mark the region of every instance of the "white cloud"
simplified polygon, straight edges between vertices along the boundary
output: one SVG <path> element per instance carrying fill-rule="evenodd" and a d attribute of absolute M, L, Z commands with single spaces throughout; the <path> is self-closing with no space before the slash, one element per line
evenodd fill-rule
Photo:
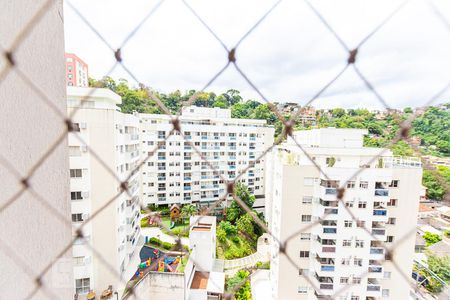
<path fill-rule="evenodd" d="M 237 48 L 237 63 L 267 98 L 272 101 L 294 101 L 305 103 L 345 65 L 347 54 L 339 43 L 303 1 L 285 0 Z M 415 0 L 410 2 L 360 48 L 357 58 L 357 65 L 392 107 L 420 106 L 446 84 L 450 79 L 448 71 L 450 67 L 450 33 L 441 20 L 437 18 L 425 0 Z M 177 0 L 166 0 L 161 6 L 129 41 L 123 49 L 123 61 L 142 83 L 161 91 L 201 89 L 227 61 L 227 54 L 220 44 L 196 18 L 182 2 Z M 353 48 L 399 5 L 401 1 L 322 0 L 312 2 L 348 46 Z M 71 1 L 114 48 L 119 47 L 129 33 L 157 3 L 156 1 L 90 0 Z M 196 1 L 187 1 L 230 49 L 275 2 L 271 1 Z M 114 62 L 113 55 L 67 5 L 65 9 L 66 50 L 77 54 L 89 64 L 91 75 L 98 78 L 105 75 Z M 323 107 L 380 107 L 378 103 L 350 67 L 339 80 L 312 105 Z M 230 88 L 239 89 L 245 97 L 261 100 L 259 96 L 231 66 L 207 90 L 220 93 Z M 448 19 L 450 15 L 450 3 L 444 0 L 433 2 Z M 131 79 L 124 70 L 118 67 L 111 76 Z M 449 101 L 449 91 L 438 102 Z"/>

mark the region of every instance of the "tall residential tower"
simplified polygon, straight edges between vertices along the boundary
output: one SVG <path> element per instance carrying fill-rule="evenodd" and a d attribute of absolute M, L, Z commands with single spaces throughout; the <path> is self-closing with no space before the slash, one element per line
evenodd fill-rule
<path fill-rule="evenodd" d="M 387 299 L 408 299 L 409 287 L 404 278 L 393 265 L 393 260 L 405 275 L 411 274 L 414 250 L 415 227 L 421 188 L 421 164 L 419 159 L 394 157 L 389 150 L 363 147 L 363 137 L 368 130 L 324 128 L 294 133 L 295 139 L 323 171 L 319 171 L 299 147 L 290 139 L 272 151 L 267 172 L 266 216 L 274 236 L 283 242 L 289 239 L 286 249 L 287 254 L 293 259 L 295 266 L 280 252 L 277 244 L 273 248 L 271 270 L 273 289 L 273 299 L 321 299 L 333 294 L 333 299 L 350 300 Z M 337 187 L 346 187 L 343 203 L 337 200 Z M 388 256 L 382 245 L 395 248 L 392 254 Z M 352 214 L 358 219 L 353 219 Z M 343 291 L 336 295 L 344 287 Z"/>

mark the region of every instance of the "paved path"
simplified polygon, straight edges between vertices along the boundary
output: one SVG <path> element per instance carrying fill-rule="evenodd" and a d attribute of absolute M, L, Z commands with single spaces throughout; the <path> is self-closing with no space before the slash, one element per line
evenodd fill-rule
<path fill-rule="evenodd" d="M 144 227 L 142 228 L 141 229 L 141 235 L 144 239 L 145 241 L 145 237 L 151 238 L 152 237 L 156 237 L 165 242 L 174 243 L 175 243 L 176 239 L 176 238 L 170 235 L 163 233 L 159 227 Z M 189 239 L 185 237 L 181 237 L 181 243 L 184 245 L 189 245 Z"/>
<path fill-rule="evenodd" d="M 257 262 L 268 262 L 270 259 L 270 242 L 271 240 L 269 235 L 265 234 L 258 238 L 257 247 L 257 252 L 245 257 L 231 260 L 224 260 L 224 270 L 228 275 L 232 275 L 240 269 L 250 267 L 254 267 Z"/>

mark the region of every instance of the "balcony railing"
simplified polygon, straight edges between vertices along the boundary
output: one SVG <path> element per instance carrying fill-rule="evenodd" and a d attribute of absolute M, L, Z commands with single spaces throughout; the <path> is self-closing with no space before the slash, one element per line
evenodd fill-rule
<path fill-rule="evenodd" d="M 338 209 L 325 208 L 324 211 L 325 214 L 338 214 Z"/>
<path fill-rule="evenodd" d="M 386 231 L 385 229 L 372 229 L 372 234 L 375 235 L 385 235 Z"/>
<path fill-rule="evenodd" d="M 381 286 L 379 285 L 368 285 L 367 287 L 367 291 L 379 291 L 381 290 Z"/>
<path fill-rule="evenodd" d="M 386 216 L 387 214 L 387 210 L 385 209 L 374 209 L 373 211 L 373 215 L 376 216 Z"/>
<path fill-rule="evenodd" d="M 329 265 L 324 265 L 326 266 L 321 266 L 321 271 L 323 271 L 330 272 L 335 271 L 335 266 Z"/>
<path fill-rule="evenodd" d="M 323 233 L 332 234 L 336 234 L 337 232 L 337 228 L 323 228 Z"/>
<path fill-rule="evenodd" d="M 381 273 L 383 269 L 381 266 L 369 266 L 368 268 L 368 272 L 371 273 Z"/>
<path fill-rule="evenodd" d="M 389 196 L 389 190 L 385 189 L 375 189 L 374 195 L 377 196 Z"/>
<path fill-rule="evenodd" d="M 334 284 L 320 284 L 320 289 L 325 290 L 332 290 L 334 286 L 332 285 Z"/>
<path fill-rule="evenodd" d="M 329 253 L 335 253 L 336 251 L 336 247 L 332 247 L 328 246 L 326 247 L 322 247 L 322 252 Z"/>
<path fill-rule="evenodd" d="M 384 248 L 370 248 L 370 254 L 383 254 L 384 252 Z"/>
<path fill-rule="evenodd" d="M 336 195 L 337 193 L 337 189 L 335 188 L 326 188 L 325 190 L 325 194 L 328 195 Z"/>

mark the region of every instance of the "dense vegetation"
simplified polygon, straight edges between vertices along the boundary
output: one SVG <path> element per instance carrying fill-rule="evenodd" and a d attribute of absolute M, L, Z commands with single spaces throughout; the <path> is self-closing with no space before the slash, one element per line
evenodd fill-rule
<path fill-rule="evenodd" d="M 426 269 L 422 269 L 418 272 L 428 280 L 425 286 L 427 290 L 434 294 L 439 294 L 443 289 L 443 284 L 434 277 L 437 276 L 448 285 L 450 282 L 450 256 L 445 256 L 441 257 L 434 255 L 428 255 L 427 262 L 428 267 L 433 274 L 430 274 Z"/>
<path fill-rule="evenodd" d="M 379 147 L 387 147 L 397 133 L 401 122 L 409 118 L 414 111 L 410 108 L 405 108 L 403 112 L 393 112 L 380 117 L 376 113 L 363 109 L 350 109 L 336 108 L 331 110 L 317 110 L 316 115 L 316 123 L 296 123 L 295 129 L 308 129 L 314 127 L 359 128 L 367 128 L 369 133 L 364 142 L 366 146 Z M 154 91 L 144 86 L 133 88 L 128 85 L 127 81 L 121 79 L 116 82 L 111 77 L 106 77 L 100 80 L 89 79 L 90 86 L 108 88 L 120 95 L 122 99 L 121 110 L 126 113 L 138 112 L 145 113 L 163 113 L 154 100 L 158 98 L 172 113 L 177 113 L 197 91 L 193 90 L 183 93 L 178 90 L 167 94 Z M 421 117 L 416 118 L 412 125 L 410 135 L 421 139 L 419 149 L 422 154 L 429 154 L 437 156 L 450 157 L 450 114 L 448 110 L 430 106 Z M 198 92 L 192 104 L 196 106 L 230 108 L 232 117 L 239 118 L 263 119 L 275 127 L 275 133 L 278 138 L 283 129 L 282 123 L 268 105 L 252 100 L 244 100 L 237 90 L 231 89 L 219 95 L 212 92 Z M 423 183 L 428 189 L 428 198 L 442 200 L 446 192 L 445 181 L 439 180 L 438 175 L 443 173 L 448 175 L 449 171 L 441 171 L 437 172 L 424 171 Z M 418 155 L 405 141 L 401 141 L 392 146 L 392 150 L 395 155 L 409 156 Z M 290 119 L 290 114 L 284 114 L 285 119 Z M 450 103 L 446 103 L 446 107 L 450 108 Z"/>
<path fill-rule="evenodd" d="M 237 290 L 233 293 L 233 299 L 238 300 L 250 300 L 252 299 L 251 292 L 251 287 L 249 278 L 248 278 L 250 274 L 249 271 L 245 270 L 239 270 L 233 277 L 227 278 L 226 284 L 227 292 L 232 293 L 236 287 Z"/>
<path fill-rule="evenodd" d="M 233 259 L 247 256 L 255 252 L 257 239 L 264 231 L 253 220 L 252 216 L 240 207 L 238 203 L 234 199 L 227 211 L 226 219 L 220 222 L 216 232 L 217 238 L 217 254 L 219 258 Z M 252 207 L 255 200 L 255 197 L 251 194 L 246 186 L 240 183 L 235 186 L 237 196 L 249 207 Z M 255 212 L 250 213 L 255 214 L 262 220 L 263 216 L 259 215 Z"/>

